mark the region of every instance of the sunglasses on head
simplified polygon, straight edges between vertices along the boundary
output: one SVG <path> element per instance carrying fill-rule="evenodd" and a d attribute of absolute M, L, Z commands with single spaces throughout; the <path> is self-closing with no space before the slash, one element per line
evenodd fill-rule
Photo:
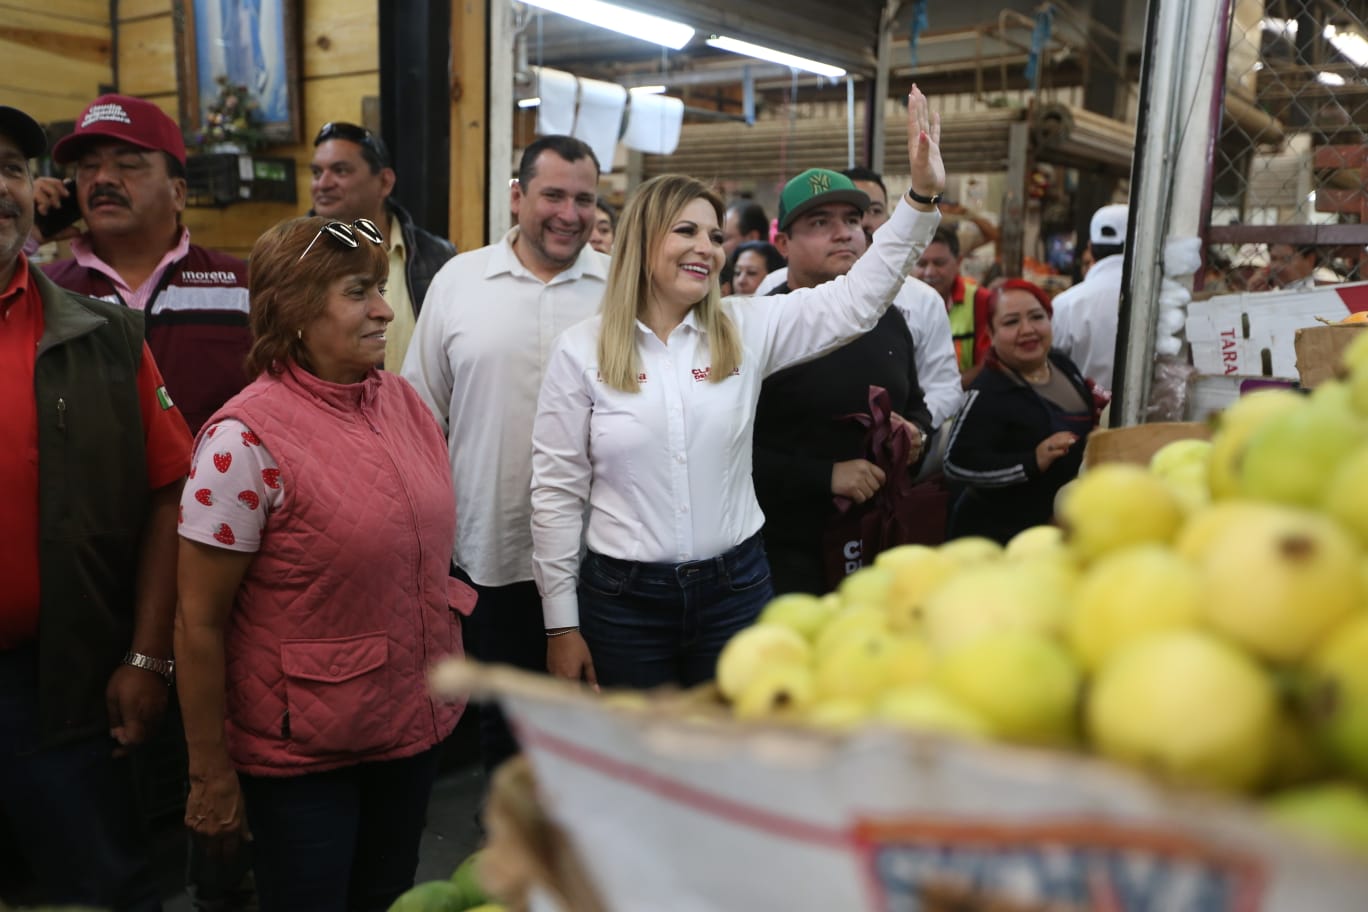
<path fill-rule="evenodd" d="M 361 245 L 357 235 L 379 246 L 384 243 L 384 237 L 377 225 L 369 219 L 361 218 L 349 225 L 340 221 L 331 221 L 324 224 L 305 249 L 297 262 L 302 260 L 322 236 L 326 234 L 346 247 L 356 249 Z"/>
<path fill-rule="evenodd" d="M 363 142 L 374 138 L 370 131 L 362 126 L 345 122 L 328 122 L 321 127 L 314 141 L 314 145 L 336 137 L 356 142 Z"/>
<path fill-rule="evenodd" d="M 388 163 L 388 153 L 381 140 L 369 130 L 359 125 L 346 122 L 328 122 L 321 127 L 312 144 L 316 147 L 327 140 L 340 139 L 356 143 L 370 150 L 379 161 L 381 167 Z"/>

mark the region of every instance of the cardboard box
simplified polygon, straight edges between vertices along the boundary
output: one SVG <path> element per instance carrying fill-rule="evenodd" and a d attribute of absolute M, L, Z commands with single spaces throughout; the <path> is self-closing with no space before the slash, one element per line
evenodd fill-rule
<path fill-rule="evenodd" d="M 633 694 L 609 701 L 560 680 L 454 660 L 433 676 L 438 692 L 497 695 L 535 774 L 539 802 L 585 872 L 605 912 L 733 910 L 919 910 L 936 908 L 1140 912 L 1362 912 L 1368 892 L 1368 866 L 1359 858 L 1323 850 L 1273 829 L 1248 803 L 1163 788 L 1137 774 L 1081 755 L 1033 750 L 871 727 L 842 735 L 771 724 L 746 723 L 662 696 Z M 955 905 L 932 902 L 932 894 L 957 897 Z"/>
<path fill-rule="evenodd" d="M 1329 379 L 1334 379 L 1339 373 L 1342 354 L 1349 345 L 1368 324 L 1350 324 L 1309 327 L 1296 331 L 1294 345 L 1296 356 L 1296 366 L 1302 387 L 1310 389 Z"/>
<path fill-rule="evenodd" d="M 1259 377 L 1207 375 L 1194 375 L 1189 382 L 1185 416 L 1190 421 L 1204 422 L 1230 405 L 1241 396 L 1259 389 L 1276 388 L 1296 389 L 1298 383 L 1293 380 L 1282 380 Z"/>
<path fill-rule="evenodd" d="M 1101 429 L 1092 432 L 1088 437 L 1083 459 L 1083 465 L 1085 469 L 1101 463 L 1120 462 L 1147 465 L 1154 454 L 1168 443 L 1182 439 L 1209 439 L 1211 435 L 1210 427 L 1205 422 L 1155 422 L 1125 428 Z"/>
<path fill-rule="evenodd" d="M 1297 379 L 1295 336 L 1297 330 L 1320 325 L 1322 319 L 1338 322 L 1352 312 L 1368 310 L 1368 282 L 1328 286 L 1299 291 L 1280 291 L 1221 295 L 1189 304 L 1185 332 L 1191 348 L 1193 364 L 1203 374 Z"/>

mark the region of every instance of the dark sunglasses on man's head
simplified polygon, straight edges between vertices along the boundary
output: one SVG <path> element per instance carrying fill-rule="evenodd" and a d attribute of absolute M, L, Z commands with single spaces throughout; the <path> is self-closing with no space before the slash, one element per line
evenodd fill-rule
<path fill-rule="evenodd" d="M 350 141 L 367 148 L 380 160 L 380 165 L 385 166 L 389 162 L 387 149 L 381 140 L 365 127 L 347 122 L 328 122 L 320 129 L 313 142 L 315 147 L 328 140 L 339 139 Z"/>
<path fill-rule="evenodd" d="M 322 126 L 314 141 L 315 146 L 330 139 L 339 138 L 360 143 L 374 140 L 374 136 L 368 129 L 355 124 L 344 122 L 328 122 Z"/>
<path fill-rule="evenodd" d="M 349 225 L 340 221 L 331 221 L 324 224 L 303 252 L 297 262 L 301 261 L 325 233 L 346 247 L 356 250 L 360 245 L 357 235 L 379 246 L 384 243 L 383 234 L 374 222 L 362 217 Z"/>

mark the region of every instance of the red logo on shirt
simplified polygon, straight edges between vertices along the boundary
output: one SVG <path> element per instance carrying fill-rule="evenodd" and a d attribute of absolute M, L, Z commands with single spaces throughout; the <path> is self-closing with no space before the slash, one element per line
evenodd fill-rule
<path fill-rule="evenodd" d="M 207 488 L 201 488 L 194 492 L 194 499 L 206 507 L 213 506 L 213 499 L 211 490 Z"/>
<path fill-rule="evenodd" d="M 244 444 L 249 446 L 256 445 L 260 445 L 260 440 L 255 434 L 250 431 L 245 431 L 241 433 L 241 438 Z"/>
<path fill-rule="evenodd" d="M 250 490 L 243 490 L 237 496 L 238 500 L 246 506 L 250 510 L 256 510 L 259 505 L 259 498 L 257 494 Z"/>
<path fill-rule="evenodd" d="M 711 365 L 700 369 L 696 368 L 690 370 L 696 382 L 704 382 L 710 379 L 711 373 Z M 735 376 L 739 375 L 739 367 L 733 369 L 730 376 Z"/>
<path fill-rule="evenodd" d="M 225 523 L 220 523 L 218 530 L 214 532 L 213 536 L 217 541 L 230 546 L 235 544 L 235 536 L 229 525 Z"/>
<path fill-rule="evenodd" d="M 273 468 L 262 469 L 262 478 L 264 483 L 270 488 L 274 490 L 279 488 L 280 470 Z"/>
<path fill-rule="evenodd" d="M 225 452 L 214 453 L 213 460 L 216 469 L 221 473 L 226 473 L 231 465 L 232 461 L 231 453 Z"/>

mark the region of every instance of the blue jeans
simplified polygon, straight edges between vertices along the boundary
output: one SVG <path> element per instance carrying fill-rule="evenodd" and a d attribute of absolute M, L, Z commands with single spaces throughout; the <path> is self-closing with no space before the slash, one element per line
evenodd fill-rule
<path fill-rule="evenodd" d="M 604 686 L 644 689 L 670 683 L 686 687 L 712 680 L 720 650 L 734 633 L 751 624 L 773 594 L 769 566 L 758 534 L 717 557 L 678 564 L 631 562 L 588 551 L 581 566 L 578 591 L 581 632 L 590 650 L 598 681 Z"/>
<path fill-rule="evenodd" d="M 279 778 L 239 775 L 249 824 L 255 840 L 252 849 L 260 912 L 384 912 L 413 882 L 431 788 L 437 772 L 438 751 L 433 749 L 413 757 L 360 764 L 326 772 Z"/>
<path fill-rule="evenodd" d="M 148 841 L 142 813 L 136 802 L 129 758 L 113 759 L 114 741 L 105 734 L 53 747 L 37 747 L 38 686 L 37 647 L 0 651 L 0 826 L 7 826 L 36 884 L 39 902 L 57 905 L 75 904 L 141 912 L 161 911 L 158 884 L 148 858 Z"/>

